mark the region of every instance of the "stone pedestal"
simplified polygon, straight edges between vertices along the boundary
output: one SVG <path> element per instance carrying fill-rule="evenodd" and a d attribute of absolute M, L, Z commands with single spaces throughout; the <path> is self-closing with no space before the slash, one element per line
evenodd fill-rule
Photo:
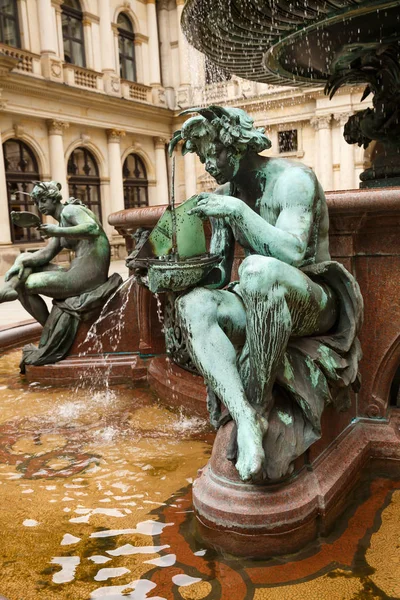
<path fill-rule="evenodd" d="M 37 381 L 45 384 L 68 385 L 85 382 L 89 385 L 104 385 L 105 379 L 110 384 L 130 383 L 141 380 L 146 380 L 149 360 L 153 355 L 164 351 L 164 340 L 160 331 L 154 332 L 151 323 L 157 322 L 157 308 L 155 299 L 147 297 L 150 293 L 132 283 L 130 290 L 122 289 L 107 306 L 107 311 L 96 320 L 81 323 L 75 340 L 67 357 L 58 363 L 41 366 L 26 366 L 26 377 L 30 382 Z M 149 302 L 145 304 L 145 314 L 140 310 L 143 305 L 143 294 Z M 95 337 L 87 336 L 90 330 L 94 332 Z"/>
<path fill-rule="evenodd" d="M 354 423 L 342 432 L 313 465 L 307 463 L 291 478 L 279 484 L 258 486 L 245 484 L 239 480 L 235 468 L 225 457 L 232 424 L 228 424 L 218 432 L 210 461 L 193 484 L 193 500 L 197 518 L 197 528 L 203 542 L 222 551 L 236 556 L 269 558 L 278 555 L 294 553 L 319 536 L 327 535 L 333 527 L 336 519 L 348 505 L 352 492 L 356 488 L 363 470 L 372 459 L 400 462 L 399 414 L 394 412 L 386 423 L 363 420 Z"/>

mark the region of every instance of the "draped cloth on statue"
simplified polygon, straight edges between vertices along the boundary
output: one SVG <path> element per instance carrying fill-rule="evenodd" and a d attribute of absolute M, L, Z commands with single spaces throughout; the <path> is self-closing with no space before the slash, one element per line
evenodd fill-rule
<path fill-rule="evenodd" d="M 80 321 L 87 321 L 97 316 L 107 301 L 118 289 L 122 283 L 122 277 L 115 272 L 105 283 L 92 290 L 85 292 L 80 295 L 61 300 L 53 300 L 53 307 L 44 327 L 38 347 L 32 344 L 26 345 L 23 349 L 23 356 L 20 366 L 21 373 L 25 373 L 25 365 L 32 365 L 38 366 L 56 363 L 66 357 L 75 339 Z"/>
<path fill-rule="evenodd" d="M 324 408 L 331 404 L 339 411 L 348 409 L 350 405 L 350 390 L 358 391 L 359 382 L 358 364 L 362 354 L 357 335 L 362 323 L 363 302 L 359 287 L 353 276 L 339 263 L 333 260 L 300 268 L 310 279 L 319 284 L 328 285 L 335 295 L 338 303 L 338 316 L 334 326 L 327 334 L 312 336 L 291 338 L 276 378 L 273 392 L 274 398 L 274 406 L 268 418 L 269 426 L 264 442 L 269 478 L 277 479 L 291 472 L 291 463 L 321 436 L 321 418 Z M 236 457 L 234 438 L 228 450 L 228 458 L 233 461 Z M 239 359 L 239 369 L 243 372 L 243 365 L 248 359 L 245 348 Z M 230 290 L 241 295 L 235 284 L 231 283 Z M 222 422 L 226 422 L 225 414 Z"/>

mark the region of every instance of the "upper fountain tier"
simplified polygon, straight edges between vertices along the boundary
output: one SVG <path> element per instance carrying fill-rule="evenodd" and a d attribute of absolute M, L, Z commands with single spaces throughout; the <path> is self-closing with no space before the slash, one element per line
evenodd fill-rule
<path fill-rule="evenodd" d="M 243 78 L 271 84 L 288 85 L 312 85 L 325 83 L 329 76 L 330 66 L 337 55 L 343 51 L 345 55 L 370 50 L 378 44 L 400 40 L 400 0 L 223 0 L 187 0 L 182 17 L 182 28 L 190 43 L 217 64 L 232 73 Z"/>

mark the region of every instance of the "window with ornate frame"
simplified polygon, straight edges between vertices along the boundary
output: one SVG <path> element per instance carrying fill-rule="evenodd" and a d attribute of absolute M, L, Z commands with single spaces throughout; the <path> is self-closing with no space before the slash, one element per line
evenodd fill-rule
<path fill-rule="evenodd" d="M 120 13 L 117 20 L 118 30 L 119 53 L 120 73 L 120 77 L 128 81 L 137 81 L 135 49 L 134 42 L 135 38 L 133 26 L 128 16 L 124 13 Z"/>
<path fill-rule="evenodd" d="M 34 182 L 40 180 L 40 176 L 37 159 L 29 146 L 20 140 L 16 139 L 10 139 L 3 143 L 3 147 L 7 192 L 9 211 L 29 211 L 41 216 L 36 205 L 29 195 L 34 186 Z M 13 243 L 25 243 L 41 241 L 40 233 L 34 228 L 22 228 L 10 223 L 11 235 Z"/>
<path fill-rule="evenodd" d="M 84 41 L 83 22 L 83 15 L 79 0 L 64 0 L 62 7 L 62 26 L 64 50 L 64 58 L 65 62 L 82 67 L 86 67 Z"/>
<path fill-rule="evenodd" d="M 21 47 L 20 38 L 17 1 L 15 0 L 0 0 L 0 42 L 7 45 L 15 47 Z"/>
<path fill-rule="evenodd" d="M 128 155 L 123 164 L 123 180 L 124 202 L 125 209 L 146 206 L 148 206 L 148 182 L 146 168 L 141 158 L 136 154 L 133 153 Z"/>
<path fill-rule="evenodd" d="M 91 152 L 85 148 L 78 147 L 70 155 L 67 168 L 68 177 L 69 195 L 79 199 L 98 217 L 100 222 L 102 221 L 101 202 L 101 184 L 98 167 L 96 160 Z"/>

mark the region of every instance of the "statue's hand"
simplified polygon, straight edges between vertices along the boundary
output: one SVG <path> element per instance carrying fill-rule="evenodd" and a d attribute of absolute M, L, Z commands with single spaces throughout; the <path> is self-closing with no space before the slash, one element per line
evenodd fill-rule
<path fill-rule="evenodd" d="M 199 194 L 196 206 L 187 213 L 190 214 L 195 214 L 202 218 L 214 217 L 219 218 L 228 217 L 234 217 L 240 215 L 244 204 L 240 199 L 230 196 L 225 196 L 212 193 L 203 193 Z"/>
<path fill-rule="evenodd" d="M 60 227 L 56 225 L 52 224 L 43 224 L 38 228 L 42 237 L 46 239 L 53 237 L 58 237 L 57 233 L 58 234 L 60 230 Z"/>
<path fill-rule="evenodd" d="M 18 263 L 20 264 L 15 264 L 6 272 L 5 277 L 5 282 L 9 281 L 10 279 L 16 275 L 18 276 L 18 279 L 21 279 L 23 275 L 24 270 L 26 267 L 22 259 L 22 261 Z"/>

